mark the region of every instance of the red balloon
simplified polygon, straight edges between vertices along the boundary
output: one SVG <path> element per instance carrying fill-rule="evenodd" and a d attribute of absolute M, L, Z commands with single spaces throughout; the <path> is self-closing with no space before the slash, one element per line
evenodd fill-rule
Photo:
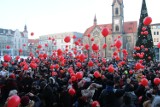
<path fill-rule="evenodd" d="M 143 23 L 145 26 L 149 26 L 147 25 L 151 24 L 152 20 L 152 18 L 148 16 L 149 17 L 145 17 L 143 21 Z"/>
<path fill-rule="evenodd" d="M 108 46 L 106 45 L 108 44 L 104 43 L 102 48 L 104 49 Z"/>
<path fill-rule="evenodd" d="M 89 46 L 90 47 L 87 43 L 85 46 L 86 51 L 87 50 L 89 50 Z"/>
<path fill-rule="evenodd" d="M 117 56 L 118 54 L 115 50 L 113 53 L 113 56 Z"/>
<path fill-rule="evenodd" d="M 76 46 L 80 45 L 78 41 L 75 41 L 75 45 L 78 45 Z"/>
<path fill-rule="evenodd" d="M 86 35 L 90 38 L 91 35 L 90 34 Z"/>
<path fill-rule="evenodd" d="M 8 45 L 7 44 L 6 49 L 10 49 L 10 46 Z"/>
<path fill-rule="evenodd" d="M 35 33 L 31 32 L 31 36 L 35 35 L 33 34 Z"/>
<path fill-rule="evenodd" d="M 142 65 L 143 61 L 144 60 L 139 60 L 139 64 L 140 62 Z"/>
<path fill-rule="evenodd" d="M 77 72 L 76 75 L 77 80 L 78 79 L 82 79 L 83 77 L 83 73 L 81 72 Z"/>
<path fill-rule="evenodd" d="M 51 72 L 53 73 L 50 75 L 55 76 L 57 75 L 57 72 Z"/>
<path fill-rule="evenodd" d="M 48 40 L 51 40 L 53 38 L 49 37 Z"/>
<path fill-rule="evenodd" d="M 31 68 L 36 69 L 37 68 L 37 64 L 33 62 L 31 62 L 30 65 Z"/>
<path fill-rule="evenodd" d="M 143 65 L 141 63 L 137 62 L 135 65 L 135 69 L 138 70 L 143 68 Z"/>
<path fill-rule="evenodd" d="M 122 51 L 124 55 L 128 55 L 128 53 L 126 49 L 123 49 Z"/>
<path fill-rule="evenodd" d="M 77 36 L 73 35 L 73 39 L 76 39 L 76 37 Z"/>
<path fill-rule="evenodd" d="M 98 78 L 102 76 L 101 75 L 98 71 L 95 71 L 93 75 L 96 77 L 94 78 Z"/>
<path fill-rule="evenodd" d="M 45 47 L 48 47 L 48 44 L 45 44 Z"/>
<path fill-rule="evenodd" d="M 84 62 L 84 61 L 86 57 L 84 54 L 80 54 L 79 56 L 79 60 L 82 62 Z"/>
<path fill-rule="evenodd" d="M 117 55 L 115 58 L 116 61 L 119 61 L 120 59 L 119 55 L 118 57 Z"/>
<path fill-rule="evenodd" d="M 119 40 L 117 40 L 115 44 L 115 45 L 118 49 L 122 46 L 122 42 Z"/>
<path fill-rule="evenodd" d="M 144 47 L 144 45 L 141 45 L 142 50 Z"/>
<path fill-rule="evenodd" d="M 28 70 L 28 65 L 27 64 L 23 66 L 23 70 Z"/>
<path fill-rule="evenodd" d="M 144 32 L 142 30 L 141 35 L 144 35 Z"/>
<path fill-rule="evenodd" d="M 148 59 L 151 60 L 151 58 L 152 57 L 148 56 Z"/>
<path fill-rule="evenodd" d="M 11 58 L 10 56 L 6 54 L 5 56 L 4 54 L 4 61 L 8 62 L 12 59 Z"/>
<path fill-rule="evenodd" d="M 69 43 L 71 39 L 70 40 L 70 36 L 66 36 L 64 39 L 65 42 L 68 43 Z"/>
<path fill-rule="evenodd" d="M 90 60 L 88 63 L 88 66 L 91 67 L 95 64 Z"/>
<path fill-rule="evenodd" d="M 57 50 L 57 55 L 60 56 L 63 54 L 63 51 L 60 49 Z"/>
<path fill-rule="evenodd" d="M 52 65 L 51 64 L 50 69 L 54 69 L 54 65 Z"/>
<path fill-rule="evenodd" d="M 140 47 L 136 47 L 136 50 L 140 50 Z"/>
<path fill-rule="evenodd" d="M 142 31 L 145 31 L 146 29 L 146 27 L 142 27 Z"/>
<path fill-rule="evenodd" d="M 45 53 L 43 55 L 44 59 L 46 59 L 48 55 Z"/>
<path fill-rule="evenodd" d="M 160 41 L 157 45 L 158 48 L 160 48 Z"/>
<path fill-rule="evenodd" d="M 71 96 L 73 96 L 77 93 L 76 92 L 74 88 L 70 88 L 69 91 L 68 91 Z"/>
<path fill-rule="evenodd" d="M 71 76 L 71 80 L 74 81 L 76 81 L 76 76 Z"/>
<path fill-rule="evenodd" d="M 27 44 L 23 44 L 24 48 L 26 45 Z"/>
<path fill-rule="evenodd" d="M 133 71 L 131 70 L 130 69 L 129 74 L 133 74 Z"/>
<path fill-rule="evenodd" d="M 35 52 L 39 54 L 39 50 L 35 50 L 37 51 Z"/>
<path fill-rule="evenodd" d="M 58 63 L 57 65 L 56 63 L 55 68 L 58 69 L 59 67 Z"/>
<path fill-rule="evenodd" d="M 113 65 L 109 65 L 108 70 L 111 74 L 112 73 L 114 72 L 114 68 Z"/>
<path fill-rule="evenodd" d="M 21 56 L 16 56 L 15 60 L 16 59 L 17 61 L 20 57 Z"/>
<path fill-rule="evenodd" d="M 76 65 L 78 66 L 76 67 L 81 67 L 81 63 L 79 62 L 78 61 Z"/>
<path fill-rule="evenodd" d="M 160 83 L 160 79 L 158 78 L 154 78 L 154 83 L 155 85 L 159 85 Z"/>
<path fill-rule="evenodd" d="M 21 100 L 19 96 L 18 95 L 14 95 L 10 97 L 9 98 L 7 103 L 7 107 L 18 107 L 20 103 L 20 99 Z"/>
<path fill-rule="evenodd" d="M 94 38 L 91 38 L 91 41 L 94 41 Z"/>
<path fill-rule="evenodd" d="M 119 38 L 121 38 L 120 34 L 118 37 Z"/>
<path fill-rule="evenodd" d="M 37 48 L 40 49 L 43 47 L 40 45 L 38 45 Z"/>
<path fill-rule="evenodd" d="M 19 49 L 19 53 L 22 53 L 24 51 L 21 49 Z"/>
<path fill-rule="evenodd" d="M 4 62 L 3 61 L 3 66 L 6 67 L 8 66 L 8 63 Z"/>
<path fill-rule="evenodd" d="M 94 101 L 91 103 L 91 107 L 100 107 L 100 105 L 98 101 Z"/>
<path fill-rule="evenodd" d="M 52 38 L 52 42 L 53 41 L 56 39 Z"/>
<path fill-rule="evenodd" d="M 145 51 L 148 51 L 148 48 L 145 48 Z"/>
<path fill-rule="evenodd" d="M 93 52 L 94 51 L 98 51 L 99 50 L 99 46 L 97 44 L 93 44 L 92 47 Z"/>
<path fill-rule="evenodd" d="M 148 36 L 146 35 L 148 35 L 148 31 L 144 31 L 144 35 Z"/>
<path fill-rule="evenodd" d="M 140 82 L 141 85 L 145 87 L 146 86 L 148 85 L 148 80 L 146 78 L 142 78 Z"/>
<path fill-rule="evenodd" d="M 104 37 L 108 36 L 109 32 L 109 29 L 107 28 L 103 28 L 102 32 L 101 32 Z"/>

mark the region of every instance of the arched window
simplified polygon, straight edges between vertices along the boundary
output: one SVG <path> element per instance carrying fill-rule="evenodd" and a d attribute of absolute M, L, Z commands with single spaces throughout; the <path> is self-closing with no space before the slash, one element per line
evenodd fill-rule
<path fill-rule="evenodd" d="M 118 15 L 119 13 L 119 12 L 118 8 L 115 8 L 115 14 Z"/>
<path fill-rule="evenodd" d="M 118 31 L 119 31 L 119 27 L 120 26 L 116 25 L 115 30 Z"/>

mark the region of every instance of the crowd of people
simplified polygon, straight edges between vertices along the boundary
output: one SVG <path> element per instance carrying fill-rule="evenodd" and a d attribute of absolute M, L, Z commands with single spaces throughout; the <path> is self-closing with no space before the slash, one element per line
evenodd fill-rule
<path fill-rule="evenodd" d="M 140 61 L 130 62 L 126 60 L 119 60 L 113 59 L 108 61 L 104 58 L 96 57 L 98 58 L 77 57 L 73 57 L 68 55 L 62 56 L 63 55 L 58 56 L 54 55 L 50 56 L 42 57 L 43 55 L 36 58 L 30 56 L 26 59 L 13 59 L 5 61 L 1 61 L 0 66 L 0 102 L 3 107 L 160 107 L 160 68 L 160 63 L 151 61 L 150 62 Z"/>

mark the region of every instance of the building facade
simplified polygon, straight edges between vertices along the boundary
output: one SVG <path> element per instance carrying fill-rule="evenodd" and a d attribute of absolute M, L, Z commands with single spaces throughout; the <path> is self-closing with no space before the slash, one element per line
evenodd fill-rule
<path fill-rule="evenodd" d="M 92 53 L 92 49 L 91 48 L 92 44 L 96 43 L 99 47 L 99 52 L 100 56 L 107 57 L 105 58 L 110 59 L 112 58 L 112 54 L 116 50 L 110 47 L 114 44 L 116 38 L 118 38 L 118 36 L 121 36 L 122 46 L 123 49 L 127 49 L 128 53 L 128 58 L 131 59 L 132 59 L 132 55 L 134 47 L 136 42 L 137 26 L 137 22 L 135 21 L 124 22 L 124 12 L 123 7 L 124 9 L 123 0 L 113 0 L 112 7 L 112 23 L 110 24 L 97 24 L 97 21 L 96 16 L 95 16 L 93 25 L 86 30 L 83 36 L 83 45 L 88 44 L 90 45 L 90 49 L 89 52 Z M 101 32 L 103 28 L 104 28 L 106 27 L 110 30 L 110 34 L 105 38 L 102 36 Z M 107 48 L 105 49 L 102 48 L 102 47 L 105 42 L 107 44 Z M 91 41 L 91 38 L 94 38 L 94 41 Z M 90 37 L 87 36 L 90 35 Z M 122 56 L 121 54 L 120 56 Z"/>
<path fill-rule="evenodd" d="M 66 32 L 64 33 L 60 33 L 45 35 L 40 36 L 39 39 L 39 44 L 42 45 L 43 48 L 42 51 L 46 52 L 50 55 L 51 55 L 53 50 L 55 50 L 60 49 L 65 50 L 67 44 L 68 48 L 68 50 L 71 51 L 71 49 L 75 47 L 75 41 L 79 39 L 80 40 L 81 40 L 83 35 L 82 33 L 74 32 Z M 69 43 L 66 43 L 64 40 L 64 39 L 66 36 L 70 36 L 71 39 Z M 79 46 L 77 46 L 77 50 L 81 51 L 81 47 Z M 76 36 L 76 38 L 75 40 L 73 36 Z M 47 44 L 48 46 L 46 47 L 45 45 Z"/>
<path fill-rule="evenodd" d="M 156 60 L 159 61 L 160 61 L 160 50 L 157 46 L 157 45 L 160 41 L 160 23 L 156 23 L 158 24 L 151 24 L 151 28 L 152 36 L 154 44 L 155 52 Z"/>
<path fill-rule="evenodd" d="M 27 48 L 28 41 L 28 34 L 27 27 L 25 24 L 24 30 L 25 31 L 21 32 L 17 29 L 15 31 L 8 29 L 0 29 L 0 39 L 1 37 L 0 42 L 0 56 L 2 56 L 6 54 L 8 54 L 12 56 L 20 55 L 25 56 L 29 54 L 27 53 L 28 47 Z M 19 52 L 20 49 L 22 49 L 22 53 Z M 6 46 L 7 46 L 11 47 L 7 49 Z"/>
<path fill-rule="evenodd" d="M 28 39 L 28 52 L 33 54 L 34 56 L 38 56 L 38 53 L 36 51 L 38 50 L 37 46 L 39 45 L 39 39 Z"/>

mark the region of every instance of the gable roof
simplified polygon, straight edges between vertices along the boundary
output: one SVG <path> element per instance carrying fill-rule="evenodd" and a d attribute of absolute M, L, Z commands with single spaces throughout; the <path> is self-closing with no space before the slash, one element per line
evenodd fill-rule
<path fill-rule="evenodd" d="M 37 44 L 39 43 L 39 39 L 28 39 L 28 43 Z"/>
<path fill-rule="evenodd" d="M 127 22 L 124 22 L 124 33 L 135 33 L 137 30 L 137 21 L 131 21 Z M 110 30 L 111 35 L 112 33 L 112 24 L 102 24 L 98 25 L 94 25 L 90 27 L 84 32 L 84 36 L 86 36 L 91 33 L 93 29 L 97 26 L 100 26 L 98 27 L 102 30 L 105 26 L 106 27 Z"/>
<path fill-rule="evenodd" d="M 8 29 L 6 29 L 0 28 L 0 34 L 2 35 L 13 36 L 13 35 L 15 31 Z"/>

